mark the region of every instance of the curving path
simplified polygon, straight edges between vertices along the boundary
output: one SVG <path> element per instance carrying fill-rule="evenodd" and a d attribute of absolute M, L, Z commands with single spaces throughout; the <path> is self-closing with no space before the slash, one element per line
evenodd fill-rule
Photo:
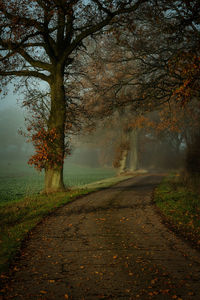
<path fill-rule="evenodd" d="M 160 181 L 163 176 L 154 174 L 146 174 L 122 182 L 110 188 L 89 195 L 75 201 L 57 210 L 55 214 L 45 219 L 32 233 L 12 273 L 5 289 L 5 295 L 2 299 L 45 299 L 50 300 L 59 299 L 83 299 L 87 300 L 94 299 L 172 299 L 200 299 L 200 253 L 190 247 L 162 224 L 160 217 L 156 212 L 151 198 L 153 189 Z"/>

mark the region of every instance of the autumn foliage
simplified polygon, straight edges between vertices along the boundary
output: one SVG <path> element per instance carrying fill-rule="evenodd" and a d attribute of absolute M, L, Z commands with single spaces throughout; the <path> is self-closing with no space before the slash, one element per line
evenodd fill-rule
<path fill-rule="evenodd" d="M 64 147 L 64 154 L 60 155 L 59 146 L 60 134 L 56 128 L 48 128 L 47 120 L 48 112 L 44 110 L 43 106 L 39 106 L 38 99 L 34 100 L 36 101 L 24 100 L 23 107 L 27 110 L 26 119 L 25 117 L 26 123 L 26 132 L 22 131 L 20 133 L 24 135 L 28 142 L 30 142 L 34 147 L 35 153 L 29 158 L 28 164 L 33 166 L 39 171 L 50 169 L 56 168 L 62 166 L 62 165 L 67 154 L 70 154 L 69 143 L 66 143 Z M 48 102 L 46 100 L 46 106 L 48 106 Z"/>
<path fill-rule="evenodd" d="M 199 89 L 200 61 L 200 56 L 195 54 L 193 51 L 182 51 L 178 53 L 169 61 L 169 67 L 170 73 L 175 75 L 181 79 L 180 83 L 179 84 L 173 92 L 173 96 L 183 104 L 185 104 L 190 101 L 192 97 L 198 97 L 199 93 Z"/>
<path fill-rule="evenodd" d="M 58 137 L 58 135 L 55 128 L 48 131 L 43 128 L 40 129 L 40 130 L 36 132 L 31 136 L 31 140 L 34 146 L 35 150 L 35 154 L 29 159 L 28 164 L 30 165 L 34 165 L 36 169 L 40 171 L 48 166 L 48 168 L 52 168 L 57 164 L 59 165 L 63 163 L 63 158 L 58 156 L 56 149 L 56 141 Z"/>

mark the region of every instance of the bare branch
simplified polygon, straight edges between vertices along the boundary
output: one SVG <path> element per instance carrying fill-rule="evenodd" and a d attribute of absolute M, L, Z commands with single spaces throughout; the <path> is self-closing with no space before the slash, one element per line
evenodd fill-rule
<path fill-rule="evenodd" d="M 50 81 L 50 77 L 37 71 L 21 70 L 23 71 L 1 71 L 0 69 L 0 76 L 11 76 L 24 77 L 22 76 L 27 77 L 32 77 L 39 78 L 49 83 Z"/>

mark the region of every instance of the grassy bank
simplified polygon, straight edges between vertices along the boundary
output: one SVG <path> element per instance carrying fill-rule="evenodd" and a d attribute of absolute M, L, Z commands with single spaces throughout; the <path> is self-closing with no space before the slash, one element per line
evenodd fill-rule
<path fill-rule="evenodd" d="M 22 242 L 25 238 L 30 230 L 36 226 L 43 218 L 63 205 L 79 197 L 100 189 L 108 187 L 121 181 L 129 178 L 132 176 L 122 176 L 120 177 L 115 177 L 89 184 L 79 189 L 75 188 L 65 193 L 60 193 L 49 195 L 41 195 L 41 194 L 29 196 L 24 197 L 15 201 L 1 203 L 0 208 L 0 273 L 7 270 L 10 262 L 12 261 L 16 254 L 20 249 Z"/>
<path fill-rule="evenodd" d="M 198 193 L 192 188 L 191 184 L 189 185 L 185 182 L 179 174 L 173 174 L 164 179 L 164 180 L 155 191 L 154 199 L 157 206 L 164 217 L 169 226 L 194 244 L 198 248 L 200 249 L 200 194 Z"/>

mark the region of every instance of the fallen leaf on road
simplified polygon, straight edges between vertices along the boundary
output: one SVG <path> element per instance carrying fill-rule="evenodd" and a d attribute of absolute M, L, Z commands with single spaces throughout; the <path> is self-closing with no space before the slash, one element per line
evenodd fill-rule
<path fill-rule="evenodd" d="M 168 294 L 170 290 L 168 289 L 164 289 L 166 290 L 160 290 L 160 293 L 164 294 Z"/>
<path fill-rule="evenodd" d="M 80 269 L 84 269 L 84 266 L 80 266 Z"/>

